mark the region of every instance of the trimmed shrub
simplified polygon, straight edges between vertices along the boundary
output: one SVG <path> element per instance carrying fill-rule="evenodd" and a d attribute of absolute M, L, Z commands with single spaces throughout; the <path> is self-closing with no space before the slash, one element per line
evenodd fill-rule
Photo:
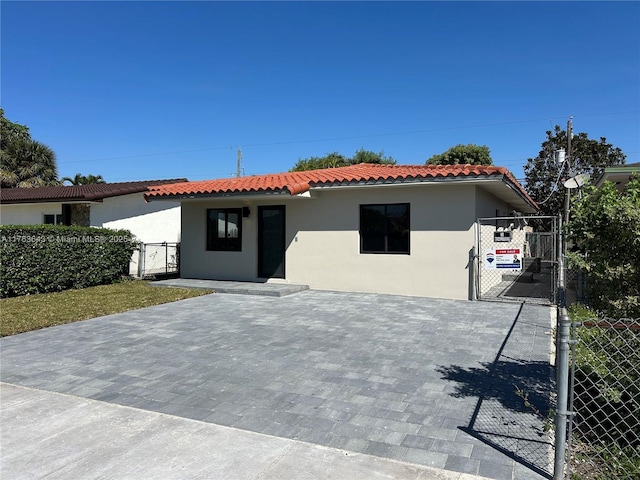
<path fill-rule="evenodd" d="M 103 228 L 68 226 L 35 225 L 31 226 L 0 226 L 0 298 L 59 291 L 112 283 L 120 280 L 122 276 L 128 274 L 130 259 L 137 246 L 134 236 L 127 230 L 114 230 Z"/>

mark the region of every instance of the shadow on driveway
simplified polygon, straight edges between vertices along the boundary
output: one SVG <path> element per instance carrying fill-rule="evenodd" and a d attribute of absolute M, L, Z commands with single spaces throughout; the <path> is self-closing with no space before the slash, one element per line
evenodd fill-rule
<path fill-rule="evenodd" d="M 548 359 L 533 358 L 536 352 L 523 347 L 531 336 L 531 324 L 519 320 L 524 305 L 523 303 L 493 362 L 484 362 L 481 367 L 465 367 L 457 365 L 441 366 L 437 368 L 443 379 L 457 383 L 450 396 L 457 398 L 473 397 L 478 399 L 469 424 L 461 430 L 510 457 L 521 465 L 547 478 L 551 478 L 550 459 L 552 440 L 548 431 L 552 420 L 551 397 L 554 375 Z"/>

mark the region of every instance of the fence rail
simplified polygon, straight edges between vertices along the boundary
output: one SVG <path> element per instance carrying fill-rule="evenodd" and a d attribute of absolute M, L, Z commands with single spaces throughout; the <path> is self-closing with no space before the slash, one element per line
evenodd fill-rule
<path fill-rule="evenodd" d="M 180 253 L 180 243 L 175 243 L 163 242 L 161 243 L 141 243 L 140 245 L 137 266 L 137 276 L 140 278 L 152 278 L 179 273 Z"/>

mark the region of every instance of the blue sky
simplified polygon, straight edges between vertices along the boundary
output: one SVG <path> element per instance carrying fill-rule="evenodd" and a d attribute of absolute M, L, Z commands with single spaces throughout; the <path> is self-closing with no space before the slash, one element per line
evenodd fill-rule
<path fill-rule="evenodd" d="M 418 164 L 458 143 L 488 145 L 495 164 L 510 168 L 519 179 L 528 157 L 535 157 L 551 125 L 565 126 L 570 115 L 576 132 L 587 132 L 591 138 L 604 137 L 627 154 L 627 163 L 640 161 L 640 2 L 91 2 L 4 2 L 1 6 L 2 45 L 1 104 L 8 119 L 30 126 L 32 136 L 56 151 L 60 176 L 101 174 L 108 182 L 182 177 L 197 180 L 235 176 L 238 146 L 242 147 L 245 175 L 287 171 L 298 159 L 336 151 L 351 156 L 358 148 L 384 152 L 403 164 Z"/>

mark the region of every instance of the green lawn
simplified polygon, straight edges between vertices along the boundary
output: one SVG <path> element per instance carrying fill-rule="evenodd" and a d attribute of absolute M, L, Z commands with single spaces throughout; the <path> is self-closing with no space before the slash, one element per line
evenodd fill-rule
<path fill-rule="evenodd" d="M 0 299 L 0 336 L 6 336 L 56 325 L 64 324 L 170 302 L 212 293 L 212 290 L 177 288 L 161 288 L 149 286 L 146 281 L 126 281 L 121 283 L 92 287 L 84 289 Z"/>

